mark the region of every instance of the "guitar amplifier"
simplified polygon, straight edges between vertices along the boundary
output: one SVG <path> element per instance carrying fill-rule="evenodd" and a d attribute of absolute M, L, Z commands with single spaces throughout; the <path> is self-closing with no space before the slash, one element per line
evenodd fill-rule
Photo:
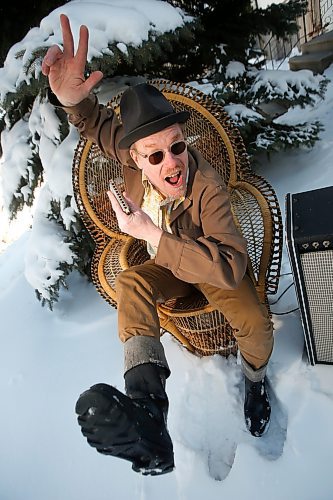
<path fill-rule="evenodd" d="M 333 186 L 306 192 L 286 195 L 286 233 L 287 245 L 303 326 L 306 348 L 309 360 L 312 365 L 318 363 L 333 364 Z"/>

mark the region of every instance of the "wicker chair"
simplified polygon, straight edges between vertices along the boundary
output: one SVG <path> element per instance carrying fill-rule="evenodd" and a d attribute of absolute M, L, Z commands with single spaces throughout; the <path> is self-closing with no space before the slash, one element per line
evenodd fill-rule
<path fill-rule="evenodd" d="M 154 85 L 169 99 L 176 110 L 189 110 L 191 115 L 186 125 L 185 133 L 189 144 L 197 148 L 220 174 L 228 186 L 235 221 L 248 243 L 249 262 L 248 271 L 255 285 L 260 300 L 268 305 L 267 295 L 277 293 L 282 250 L 282 228 L 280 208 L 274 191 L 268 182 L 251 170 L 243 142 L 238 130 L 220 105 L 198 90 L 188 85 L 162 80 L 153 80 L 149 82 Z M 122 166 L 115 160 L 105 157 L 98 147 L 81 137 L 74 154 L 73 169 L 74 192 L 81 217 L 96 244 L 91 266 L 93 281 L 98 291 L 107 302 L 116 308 L 115 280 L 119 272 L 133 265 L 142 263 L 148 258 L 145 243 L 120 232 L 115 216 L 106 194 L 109 178 L 122 176 Z M 209 305 L 201 293 L 196 290 L 190 298 L 172 300 L 158 306 L 162 334 L 165 330 L 174 335 L 189 351 L 202 356 L 216 354 L 228 355 L 237 351 L 237 344 L 231 327 L 221 313 Z M 118 114 L 120 94 L 107 104 Z"/>

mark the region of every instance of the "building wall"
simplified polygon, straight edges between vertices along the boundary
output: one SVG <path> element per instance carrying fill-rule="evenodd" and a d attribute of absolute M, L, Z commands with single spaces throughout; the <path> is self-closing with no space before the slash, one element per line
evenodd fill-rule
<path fill-rule="evenodd" d="M 325 31 L 329 31 L 333 30 L 333 0 L 320 0 L 320 8 L 323 27 L 324 27 Z"/>
<path fill-rule="evenodd" d="M 299 19 L 300 32 L 299 30 L 300 40 L 303 43 L 308 41 L 324 32 L 327 32 L 333 30 L 333 0 L 308 0 L 308 11 L 305 16 Z"/>
<path fill-rule="evenodd" d="M 308 8 L 307 13 L 298 19 L 299 32 L 295 35 L 284 40 L 272 39 L 269 35 L 260 37 L 258 44 L 261 48 L 265 50 L 267 60 L 282 60 L 290 53 L 292 49 L 297 47 L 300 51 L 302 44 L 325 32 L 333 30 L 333 0 L 308 0 Z"/>

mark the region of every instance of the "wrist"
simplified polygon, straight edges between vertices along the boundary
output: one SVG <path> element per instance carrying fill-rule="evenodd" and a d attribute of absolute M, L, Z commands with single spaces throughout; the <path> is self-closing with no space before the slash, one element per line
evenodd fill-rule
<path fill-rule="evenodd" d="M 47 89 L 47 93 L 48 97 L 50 103 L 56 107 L 61 107 L 63 108 L 68 107 L 72 107 L 77 104 L 69 103 L 67 103 L 65 99 L 59 99 L 59 97 L 54 93 L 50 87 Z"/>
<path fill-rule="evenodd" d="M 153 230 L 149 236 L 148 242 L 154 247 L 158 247 L 161 237 L 164 231 L 156 226 Z"/>

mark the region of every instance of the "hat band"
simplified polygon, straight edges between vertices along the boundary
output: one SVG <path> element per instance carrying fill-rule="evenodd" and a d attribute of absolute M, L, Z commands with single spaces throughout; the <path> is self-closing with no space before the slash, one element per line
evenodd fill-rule
<path fill-rule="evenodd" d="M 180 112 L 175 112 L 164 115 L 153 121 L 148 122 L 133 129 L 129 132 L 125 134 L 123 138 L 119 142 L 119 149 L 126 149 L 130 147 L 133 143 L 141 139 L 154 134 L 161 131 L 166 128 L 174 124 L 179 123 L 185 123 L 188 119 L 190 115 L 188 111 L 178 111 Z"/>

